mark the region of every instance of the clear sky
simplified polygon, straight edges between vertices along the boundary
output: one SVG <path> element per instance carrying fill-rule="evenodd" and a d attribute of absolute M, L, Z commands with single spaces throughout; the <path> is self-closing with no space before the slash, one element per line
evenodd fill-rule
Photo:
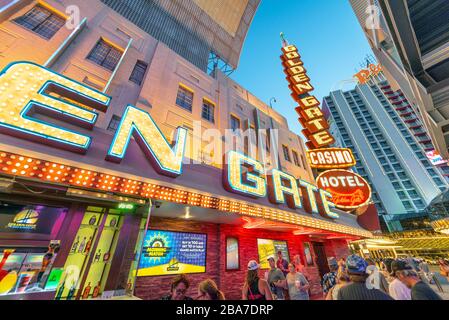
<path fill-rule="evenodd" d="M 249 31 L 243 50 L 239 67 L 230 77 L 236 81 L 267 104 L 273 96 L 278 100 L 272 106 L 288 119 L 290 129 L 299 134 L 302 128 L 297 119 L 297 115 L 294 109 L 296 105 L 291 96 L 280 59 L 281 53 L 280 31 L 284 32 L 288 41 L 297 46 L 312 84 L 315 88 L 314 94 L 320 101 L 333 90 L 338 90 L 340 81 L 350 79 L 366 56 L 372 52 L 348 0 L 262 0 Z"/>

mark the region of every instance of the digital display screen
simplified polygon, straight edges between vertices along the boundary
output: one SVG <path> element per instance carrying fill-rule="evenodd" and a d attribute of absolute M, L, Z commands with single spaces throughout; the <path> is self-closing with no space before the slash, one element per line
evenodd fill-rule
<path fill-rule="evenodd" d="M 144 240 L 137 276 L 155 276 L 181 274 L 202 273 L 206 272 L 206 257 L 207 235 L 203 234 L 185 233 L 164 231 L 152 230 L 148 230 Z"/>
<path fill-rule="evenodd" d="M 449 163 L 448 162 L 448 161 L 444 159 L 443 158 L 439 152 L 435 150 L 427 152 L 426 151 L 426 155 L 433 165 L 436 166 L 437 166 Z"/>
<path fill-rule="evenodd" d="M 4 203 L 0 204 L 0 232 L 5 233 L 18 233 L 41 234 L 50 235 L 56 222 L 60 219 L 64 218 L 67 212 L 67 208 L 59 208 L 34 205 L 27 206 Z"/>
<path fill-rule="evenodd" d="M 268 258 L 272 257 L 276 260 L 278 259 L 277 252 L 281 250 L 283 258 L 289 262 L 289 253 L 287 243 L 286 241 L 271 240 L 265 239 L 258 239 L 257 241 L 259 258 L 259 262 L 261 266 L 261 269 L 270 269 L 269 264 L 267 260 Z"/>

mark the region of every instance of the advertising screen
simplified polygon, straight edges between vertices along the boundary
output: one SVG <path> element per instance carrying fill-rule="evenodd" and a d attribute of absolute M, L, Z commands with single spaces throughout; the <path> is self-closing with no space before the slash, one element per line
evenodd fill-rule
<path fill-rule="evenodd" d="M 41 234 L 47 235 L 51 234 L 56 223 L 59 219 L 63 219 L 67 212 L 67 208 L 59 208 L 34 205 L 27 206 L 4 203 L 0 205 L 0 233 L 18 233 Z"/>
<path fill-rule="evenodd" d="M 286 241 L 282 241 L 263 239 L 257 239 L 258 248 L 259 262 L 262 269 L 269 269 L 269 264 L 267 260 L 268 258 L 272 257 L 277 261 L 277 252 L 280 251 L 283 253 L 283 258 L 290 262 L 289 255 L 288 247 Z"/>
<path fill-rule="evenodd" d="M 435 150 L 427 152 L 426 151 L 426 155 L 433 165 L 436 166 L 437 166 L 449 163 L 448 162 L 448 161 L 444 159 L 443 158 L 439 152 Z"/>
<path fill-rule="evenodd" d="M 186 233 L 152 230 L 148 230 L 144 240 L 137 276 L 154 276 L 195 273 L 202 273 L 206 272 L 206 256 L 207 234 L 202 234 Z"/>

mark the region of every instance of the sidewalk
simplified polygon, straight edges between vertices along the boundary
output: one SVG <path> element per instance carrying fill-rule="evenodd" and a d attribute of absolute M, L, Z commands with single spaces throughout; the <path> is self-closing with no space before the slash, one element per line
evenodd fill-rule
<path fill-rule="evenodd" d="M 438 289 L 436 285 L 431 285 L 431 286 L 435 291 L 437 293 L 445 300 L 449 300 L 449 285 L 447 284 L 442 284 L 442 287 L 444 291 L 444 293 L 441 293 Z"/>

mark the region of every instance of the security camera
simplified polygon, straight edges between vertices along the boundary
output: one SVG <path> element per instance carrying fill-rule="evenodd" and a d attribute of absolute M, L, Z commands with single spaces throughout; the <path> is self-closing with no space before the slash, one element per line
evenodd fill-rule
<path fill-rule="evenodd" d="M 156 208 L 160 208 L 162 204 L 161 202 L 156 201 L 155 200 L 154 205 Z"/>

